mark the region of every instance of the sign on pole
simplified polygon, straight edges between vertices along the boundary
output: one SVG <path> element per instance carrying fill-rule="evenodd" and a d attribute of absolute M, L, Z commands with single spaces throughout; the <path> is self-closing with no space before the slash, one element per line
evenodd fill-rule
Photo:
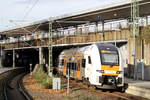
<path fill-rule="evenodd" d="M 53 89 L 56 90 L 60 90 L 61 88 L 61 82 L 60 78 L 53 78 Z"/>

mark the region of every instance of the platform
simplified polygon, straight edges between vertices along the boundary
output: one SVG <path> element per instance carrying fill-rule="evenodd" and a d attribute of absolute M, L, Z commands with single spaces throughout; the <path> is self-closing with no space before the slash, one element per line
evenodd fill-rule
<path fill-rule="evenodd" d="M 128 88 L 126 89 L 126 93 L 127 93 L 139 96 L 149 99 L 150 99 L 150 81 L 135 80 L 131 79 L 125 78 L 125 83 L 126 83 Z"/>

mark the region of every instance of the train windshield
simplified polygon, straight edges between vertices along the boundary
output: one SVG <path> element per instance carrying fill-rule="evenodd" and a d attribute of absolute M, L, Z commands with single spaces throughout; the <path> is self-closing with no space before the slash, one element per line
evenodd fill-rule
<path fill-rule="evenodd" d="M 116 51 L 111 51 L 101 50 L 101 63 L 104 65 L 119 65 L 119 59 L 118 52 Z"/>

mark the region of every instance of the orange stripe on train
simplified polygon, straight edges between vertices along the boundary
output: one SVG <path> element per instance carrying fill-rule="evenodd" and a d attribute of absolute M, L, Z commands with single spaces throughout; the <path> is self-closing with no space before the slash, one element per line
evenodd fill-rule
<path fill-rule="evenodd" d="M 113 71 L 119 71 L 119 66 L 115 66 L 107 65 L 102 65 L 101 68 L 101 70 L 105 70 L 104 71 L 106 70 Z M 120 74 L 108 73 L 102 73 L 102 75 L 111 76 L 118 76 Z"/>
<path fill-rule="evenodd" d="M 119 66 L 115 66 L 107 65 L 101 65 L 101 70 L 106 70 L 115 71 L 119 71 Z"/>

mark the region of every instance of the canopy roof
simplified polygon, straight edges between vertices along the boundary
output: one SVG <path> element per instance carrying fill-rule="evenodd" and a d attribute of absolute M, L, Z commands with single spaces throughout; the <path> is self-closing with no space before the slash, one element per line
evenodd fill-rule
<path fill-rule="evenodd" d="M 55 29 L 63 27 L 63 28 L 65 27 L 74 26 L 89 22 L 97 22 L 99 19 L 100 18 L 104 20 L 105 21 L 117 19 L 125 19 L 130 18 L 131 14 L 131 5 L 129 1 L 124 1 L 124 2 L 109 4 L 111 5 L 106 5 L 98 7 L 93 9 L 89 9 L 79 12 L 68 14 L 51 18 L 53 23 L 53 29 Z M 45 19 L 43 20 L 37 21 L 27 25 L 21 26 L 6 30 L 2 31 L 0 31 L 0 34 L 5 34 L 9 36 L 13 36 L 26 33 L 33 33 L 34 31 L 38 31 L 42 30 L 43 31 L 47 31 L 48 33 L 49 27 L 49 19 Z M 140 16 L 145 16 L 150 15 L 150 1 L 148 0 L 139 0 L 140 2 L 139 1 L 140 12 Z"/>

